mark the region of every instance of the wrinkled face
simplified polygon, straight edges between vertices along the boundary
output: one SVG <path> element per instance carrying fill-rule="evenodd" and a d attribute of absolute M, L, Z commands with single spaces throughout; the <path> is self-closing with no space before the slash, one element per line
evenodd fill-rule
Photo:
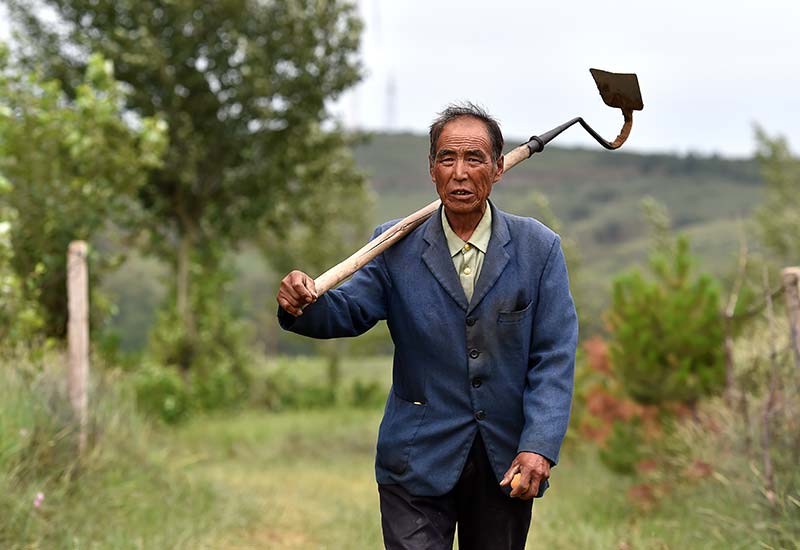
<path fill-rule="evenodd" d="M 430 164 L 431 177 L 436 186 L 437 192 L 448 213 L 457 216 L 483 213 L 492 188 L 502 175 L 503 169 L 503 156 L 499 158 L 496 163 L 492 161 L 491 143 L 487 128 L 481 120 L 466 116 L 448 122 L 443 128 L 436 145 L 436 154 Z"/>

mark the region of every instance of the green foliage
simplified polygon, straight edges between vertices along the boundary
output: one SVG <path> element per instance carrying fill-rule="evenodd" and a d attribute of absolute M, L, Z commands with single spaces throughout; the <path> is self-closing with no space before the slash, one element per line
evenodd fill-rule
<path fill-rule="evenodd" d="M 153 363 L 188 374 L 190 370 L 189 383 L 193 407 L 206 410 L 230 407 L 244 397 L 249 383 L 248 367 L 250 350 L 247 344 L 247 332 L 242 321 L 237 319 L 232 308 L 225 300 L 225 295 L 230 292 L 230 275 L 222 269 L 198 274 L 192 297 L 191 307 L 196 314 L 196 322 L 188 334 L 181 322 L 176 309 L 168 304 L 161 310 L 151 333 L 149 357 Z"/>
<path fill-rule="evenodd" d="M 115 81 L 111 63 L 98 54 L 88 59 L 84 76 L 73 91 L 74 97 L 68 97 L 58 81 L 45 79 L 39 72 L 25 73 L 9 63 L 7 51 L 0 48 L 0 169 L 6 189 L 0 196 L 0 208 L 11 209 L 15 214 L 8 229 L 14 253 L 9 261 L 18 277 L 31 283 L 22 288 L 28 300 L 38 302 L 48 336 L 64 337 L 66 332 L 66 251 L 69 243 L 76 239 L 90 240 L 112 220 L 122 224 L 131 214 L 132 199 L 145 182 L 146 171 L 157 166 L 165 144 L 165 126 L 155 118 L 140 118 L 134 128 L 125 120 L 123 104 L 126 96 L 121 85 Z M 93 258 L 91 274 L 95 282 L 103 268 L 103 262 Z"/>
<path fill-rule="evenodd" d="M 678 237 L 674 246 L 663 247 L 651 256 L 650 266 L 655 279 L 647 280 L 638 270 L 619 277 L 614 282 L 612 303 L 607 319 L 612 332 L 611 351 L 612 362 L 627 394 L 642 404 L 659 404 L 670 401 L 693 404 L 702 397 L 718 393 L 724 385 L 723 339 L 719 292 L 716 282 L 707 273 L 694 276 L 687 237 Z"/>
<path fill-rule="evenodd" d="M 389 380 L 391 358 L 385 356 L 343 360 L 340 366 L 340 382 L 334 385 L 330 385 L 327 360 L 319 356 L 305 358 L 299 357 L 292 358 L 281 357 L 270 360 L 264 367 L 253 371 L 249 396 L 251 405 L 273 411 L 328 409 L 332 408 L 379 409 L 385 404 Z"/>
<path fill-rule="evenodd" d="M 383 407 L 386 401 L 386 390 L 377 381 L 364 381 L 357 379 L 353 381 L 350 393 L 350 405 L 355 408 L 373 408 L 377 409 Z"/>
<path fill-rule="evenodd" d="M 197 303 L 196 281 L 218 269 L 220 256 L 207 251 L 215 247 L 229 248 L 268 233 L 277 240 L 287 233 L 287 220 L 314 224 L 328 213 L 313 210 L 313 202 L 332 198 L 327 183 L 337 181 L 336 194 L 360 196 L 364 182 L 346 150 L 347 141 L 339 129 L 321 130 L 330 119 L 327 103 L 360 79 L 360 68 L 355 58 L 361 27 L 353 5 L 342 1 L 312 2 L 255 2 L 248 0 L 200 3 L 127 0 L 5 0 L 16 25 L 24 31 L 20 56 L 71 83 L 89 52 L 100 52 L 116 64 L 119 78 L 131 88 L 124 105 L 139 116 L 163 116 L 169 125 L 170 139 L 163 166 L 151 174 L 137 195 L 148 220 L 149 248 L 168 260 L 175 271 L 176 306 L 189 359 L 199 359 L 206 352 L 195 338 L 194 317 L 202 314 L 187 305 Z M 50 12 L 58 21 L 59 32 L 54 32 L 40 14 Z"/>
<path fill-rule="evenodd" d="M 306 137 L 310 141 L 319 143 L 317 156 L 294 169 L 298 184 L 308 191 L 282 204 L 279 221 L 272 220 L 258 241 L 270 263 L 279 273 L 285 273 L 293 269 L 299 268 L 313 275 L 319 274 L 347 256 L 369 236 L 369 224 L 371 220 L 371 205 L 374 198 L 364 187 L 353 185 L 353 159 L 349 150 L 332 136 L 316 130 Z"/>
<path fill-rule="evenodd" d="M 137 407 L 143 414 L 168 424 L 177 424 L 185 421 L 198 411 L 207 412 L 241 406 L 247 402 L 251 391 L 246 379 L 222 365 L 212 370 L 195 370 L 183 376 L 175 367 L 163 367 L 147 364 L 134 374 Z"/>
<path fill-rule="evenodd" d="M 797 190 L 800 186 L 800 159 L 792 155 L 786 140 L 781 137 L 771 138 L 761 129 L 756 127 L 756 136 L 758 147 L 757 156 L 766 188 L 766 194 L 763 202 L 756 211 L 755 217 L 763 241 L 779 258 L 785 264 L 795 265 L 800 260 L 800 243 L 797 237 L 800 233 L 800 195 Z"/>
<path fill-rule="evenodd" d="M 617 473 L 629 475 L 635 473 L 637 464 L 643 459 L 643 443 L 640 422 L 630 422 L 614 421 L 612 430 L 603 447 L 598 450 L 598 455 L 600 459 L 608 468 Z"/>
<path fill-rule="evenodd" d="M 257 405 L 276 411 L 287 410 L 302 410 L 328 408 L 334 405 L 336 401 L 335 391 L 327 381 L 301 380 L 291 374 L 287 367 L 281 367 L 260 380 L 258 391 L 254 398 Z"/>
<path fill-rule="evenodd" d="M 8 207 L 4 207 L 0 200 L 0 343 L 0 356 L 21 346 L 34 343 L 37 335 L 43 326 L 43 321 L 36 302 L 37 290 L 35 283 L 40 271 L 25 279 L 20 278 L 12 268 L 14 253 L 10 238 L 11 227 L 15 219 L 15 212 Z M 10 184 L 0 176 L 0 197 L 10 191 Z"/>
<path fill-rule="evenodd" d="M 147 365 L 135 374 L 134 385 L 136 393 L 136 402 L 138 410 L 151 417 L 159 419 L 169 424 L 175 424 L 188 418 L 191 404 L 189 392 L 183 380 L 175 369 Z"/>
<path fill-rule="evenodd" d="M 224 363 L 212 369 L 196 369 L 191 372 L 190 377 L 191 403 L 193 408 L 203 411 L 210 411 L 240 407 L 246 403 L 249 392 L 250 376 L 244 371 L 236 370 L 229 364 Z"/>

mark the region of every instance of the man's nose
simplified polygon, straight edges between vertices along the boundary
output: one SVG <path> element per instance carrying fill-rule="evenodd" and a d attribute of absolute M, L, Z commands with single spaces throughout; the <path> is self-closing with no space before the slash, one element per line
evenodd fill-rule
<path fill-rule="evenodd" d="M 455 165 L 454 178 L 459 181 L 467 179 L 467 166 L 466 162 L 462 159 L 457 159 Z"/>

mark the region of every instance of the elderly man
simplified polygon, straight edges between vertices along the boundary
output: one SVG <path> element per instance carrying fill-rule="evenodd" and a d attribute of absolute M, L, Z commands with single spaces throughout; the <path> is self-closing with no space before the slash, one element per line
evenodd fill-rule
<path fill-rule="evenodd" d="M 577 321 L 559 237 L 537 221 L 500 212 L 487 198 L 503 174 L 503 139 L 498 123 L 481 109 L 471 104 L 448 107 L 430 127 L 430 173 L 443 207 L 406 238 L 373 260 L 344 285 L 318 298 L 312 277 L 295 270 L 283 278 L 278 295 L 280 325 L 285 329 L 319 339 L 359 335 L 386 318 L 395 346 L 392 383 L 378 437 L 376 467 L 385 547 L 392 549 L 451 549 L 457 524 L 460 549 L 524 549 L 531 516 L 532 498 L 543 495 L 567 428 L 572 394 Z M 391 222 L 378 227 L 376 235 L 392 226 Z"/>

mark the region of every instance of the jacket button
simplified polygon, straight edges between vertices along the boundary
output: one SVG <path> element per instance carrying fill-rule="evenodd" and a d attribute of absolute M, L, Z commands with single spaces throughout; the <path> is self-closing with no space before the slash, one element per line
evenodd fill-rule
<path fill-rule="evenodd" d="M 476 319 L 473 317 L 468 317 L 467 316 L 466 321 L 467 326 L 474 326 L 476 322 Z"/>
<path fill-rule="evenodd" d="M 469 353 L 470 358 L 474 359 L 478 358 L 478 357 L 480 354 L 479 350 L 475 349 L 471 349 Z"/>
<path fill-rule="evenodd" d="M 479 388 L 482 384 L 482 380 L 479 378 L 473 378 L 472 381 L 472 387 L 475 388 Z"/>
<path fill-rule="evenodd" d="M 479 421 L 485 420 L 486 414 L 484 410 L 480 410 L 475 413 L 475 418 Z"/>

